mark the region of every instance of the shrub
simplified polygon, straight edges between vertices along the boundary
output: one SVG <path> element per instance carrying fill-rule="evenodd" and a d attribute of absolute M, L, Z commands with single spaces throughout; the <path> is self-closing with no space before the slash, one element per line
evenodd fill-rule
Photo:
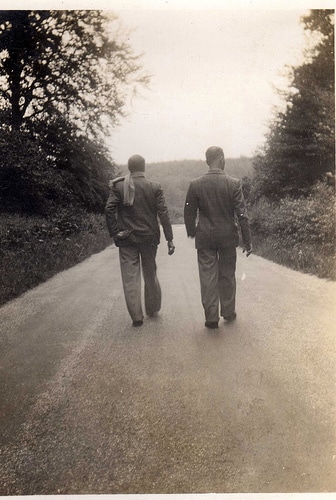
<path fill-rule="evenodd" d="M 103 213 L 108 193 L 108 180 L 114 171 L 114 166 L 103 146 L 86 139 L 73 137 L 68 130 L 53 128 L 49 125 L 48 131 L 54 141 L 43 142 L 29 134 L 21 132 L 10 133 L 0 129 L 0 211 L 8 213 L 19 213 L 31 215 L 49 215 L 60 206 L 65 207 L 71 206 L 94 212 Z"/>
<path fill-rule="evenodd" d="M 315 274 L 320 277 L 335 279 L 335 221 L 334 192 L 332 188 L 320 182 L 314 186 L 309 196 L 296 198 L 286 197 L 277 202 L 272 202 L 263 198 L 248 208 L 255 250 L 260 255 L 298 270 Z"/>
<path fill-rule="evenodd" d="M 1 131 L 0 136 L 0 210 L 9 213 L 46 214 L 49 210 L 49 204 L 55 204 L 56 200 L 58 204 L 64 203 L 71 195 L 64 173 L 56 170 L 50 157 L 42 149 L 37 141 L 27 135 L 16 133 L 7 134 Z"/>
<path fill-rule="evenodd" d="M 66 209 L 61 209 L 50 218 L 40 217 L 31 217 L 15 215 L 0 215 L 0 236 L 1 240 L 0 259 L 1 284 L 0 289 L 0 303 L 3 303 L 46 280 L 55 274 L 76 264 L 93 254 L 104 249 L 111 241 L 106 228 L 104 216 L 91 214 L 84 211 L 76 213 Z"/>

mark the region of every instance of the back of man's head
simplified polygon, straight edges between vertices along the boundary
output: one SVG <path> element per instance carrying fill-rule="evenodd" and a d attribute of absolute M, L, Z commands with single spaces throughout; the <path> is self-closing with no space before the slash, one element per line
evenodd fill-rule
<path fill-rule="evenodd" d="M 144 172 L 145 170 L 145 160 L 142 156 L 138 155 L 134 155 L 130 157 L 128 161 L 128 168 L 130 172 Z"/>
<path fill-rule="evenodd" d="M 209 166 L 213 165 L 223 158 L 224 160 L 224 153 L 222 148 L 216 146 L 212 146 L 207 149 L 205 154 L 206 158 L 206 161 Z"/>

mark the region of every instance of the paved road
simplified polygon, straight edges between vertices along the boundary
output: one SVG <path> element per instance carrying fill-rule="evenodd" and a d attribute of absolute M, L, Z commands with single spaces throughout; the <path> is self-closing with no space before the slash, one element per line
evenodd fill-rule
<path fill-rule="evenodd" d="M 159 274 L 164 296 L 162 312 L 157 318 L 147 318 L 142 329 L 133 328 L 125 308 L 120 279 L 117 250 L 111 247 L 0 308 L 1 328 L 0 342 L 1 358 L 0 427 L 1 431 L 0 472 L 0 495 L 123 493 L 287 492 L 336 491 L 335 366 L 335 284 L 286 269 L 253 255 L 247 259 L 239 253 L 237 276 L 238 288 L 238 321 L 227 326 L 222 322 L 218 331 L 206 330 L 200 302 L 196 258 L 192 240 L 187 240 L 183 226 L 175 226 L 176 254 L 168 258 L 165 244 L 161 245 L 158 258 Z"/>

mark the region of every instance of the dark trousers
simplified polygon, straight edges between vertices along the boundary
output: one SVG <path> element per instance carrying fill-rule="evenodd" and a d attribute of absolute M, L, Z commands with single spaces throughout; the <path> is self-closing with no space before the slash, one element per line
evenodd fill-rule
<path fill-rule="evenodd" d="M 236 283 L 235 275 L 236 267 L 236 247 L 226 247 L 228 248 L 208 249 L 198 249 L 198 262 L 201 290 L 201 295 L 206 321 L 215 322 L 219 320 L 219 303 L 220 305 L 220 315 L 224 317 L 232 315 L 235 311 Z"/>
<path fill-rule="evenodd" d="M 157 244 L 133 244 L 122 247 L 119 247 L 119 255 L 124 294 L 128 311 L 133 321 L 138 321 L 143 319 L 143 315 L 141 299 L 141 267 L 144 280 L 144 289 L 145 309 L 147 314 L 150 315 L 161 309 L 161 290 L 156 271 L 156 262 Z"/>

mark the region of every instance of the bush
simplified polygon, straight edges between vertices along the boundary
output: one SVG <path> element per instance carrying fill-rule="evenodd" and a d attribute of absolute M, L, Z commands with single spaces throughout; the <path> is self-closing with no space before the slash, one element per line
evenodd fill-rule
<path fill-rule="evenodd" d="M 67 129 L 59 128 L 53 128 L 49 125 L 48 131 L 54 141 L 43 142 L 27 133 L 0 130 L 0 212 L 47 216 L 60 206 L 65 207 L 71 206 L 94 212 L 103 213 L 108 194 L 108 180 L 114 171 L 114 164 L 109 158 L 107 150 L 101 145 L 80 137 L 73 137 Z"/>
<path fill-rule="evenodd" d="M 291 198 L 287 197 L 282 199 L 278 202 L 272 202 L 264 198 L 249 207 L 249 214 L 255 250 L 260 255 L 276 262 L 304 272 L 312 273 L 322 278 L 328 278 L 335 279 L 335 221 L 334 192 L 332 188 L 323 183 L 319 182 L 314 187 L 308 197 Z"/>
<path fill-rule="evenodd" d="M 17 133 L 5 133 L 1 130 L 0 137 L 0 210 L 7 213 L 48 214 L 50 205 L 65 203 L 71 196 L 64 173 L 57 170 L 50 156 L 42 150 L 38 142 L 29 136 Z"/>
<path fill-rule="evenodd" d="M 104 249 L 111 241 L 106 228 L 104 216 L 91 214 L 84 211 L 76 213 L 62 208 L 50 218 L 39 217 L 31 217 L 15 215 L 0 215 L 0 236 L 1 240 L 0 259 L 1 284 L 0 289 L 0 304 L 5 302 L 17 296 L 27 290 L 50 278 L 55 274 L 80 262 L 91 255 Z"/>

